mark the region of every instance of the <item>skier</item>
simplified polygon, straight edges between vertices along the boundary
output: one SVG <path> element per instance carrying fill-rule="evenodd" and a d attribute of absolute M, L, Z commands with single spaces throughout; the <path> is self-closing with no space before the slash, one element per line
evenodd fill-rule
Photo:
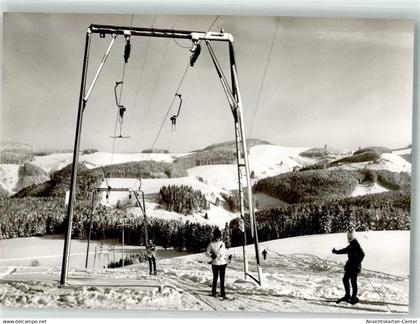
<path fill-rule="evenodd" d="M 152 273 L 156 275 L 156 246 L 154 245 L 152 240 L 149 240 L 148 244 L 146 246 L 146 256 L 148 260 L 149 264 L 149 270 L 150 276 Z M 152 266 L 153 264 L 153 268 L 152 270 Z"/>
<path fill-rule="evenodd" d="M 348 302 L 354 305 L 360 301 L 357 297 L 358 288 L 357 283 L 357 277 L 361 270 L 361 263 L 365 255 L 365 254 L 355 236 L 355 231 L 352 229 L 347 232 L 347 236 L 349 244 L 346 248 L 338 250 L 333 247 L 332 253 L 337 254 L 348 254 L 348 260 L 345 265 L 344 269 L 345 271 L 343 279 L 343 282 L 345 290 L 345 296 L 338 300 L 337 299 L 337 304 L 343 301 Z M 350 297 L 350 281 L 352 288 L 352 294 Z"/>
<path fill-rule="evenodd" d="M 212 266 L 213 278 L 211 295 L 216 298 L 216 292 L 218 277 L 220 273 L 220 297 L 224 299 L 226 298 L 225 289 L 225 273 L 227 265 L 226 254 L 226 250 L 225 243 L 221 239 L 222 235 L 220 229 L 216 228 L 213 233 L 212 242 L 208 246 L 206 250 L 206 255 L 212 258 L 210 263 Z"/>
<path fill-rule="evenodd" d="M 265 261 L 268 253 L 266 249 L 265 248 L 262 252 L 262 254 Z"/>

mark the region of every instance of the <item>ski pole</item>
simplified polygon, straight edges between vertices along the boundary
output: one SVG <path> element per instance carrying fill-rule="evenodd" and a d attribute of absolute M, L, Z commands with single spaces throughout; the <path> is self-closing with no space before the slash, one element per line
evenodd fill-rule
<path fill-rule="evenodd" d="M 389 306 L 389 304 L 385 302 L 384 298 L 383 297 L 378 291 L 376 288 L 369 279 L 370 278 L 366 277 L 367 280 L 370 284 L 376 293 L 380 298 L 381 300 L 391 313 L 393 313 Z"/>

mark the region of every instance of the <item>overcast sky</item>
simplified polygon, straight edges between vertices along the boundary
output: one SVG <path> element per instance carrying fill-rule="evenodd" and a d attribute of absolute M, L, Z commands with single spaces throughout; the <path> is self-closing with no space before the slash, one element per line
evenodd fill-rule
<path fill-rule="evenodd" d="M 227 17 L 221 16 L 211 29 L 217 31 L 221 28 L 233 34 L 244 110 L 245 125 L 248 135 L 259 92 L 272 38 L 278 27 L 251 137 L 267 140 L 275 144 L 289 146 L 319 147 L 325 145 L 341 149 L 351 149 L 371 145 L 398 147 L 411 143 L 412 116 L 413 26 L 409 20 L 249 17 Z M 1 138 L 30 144 L 40 148 L 72 148 L 74 136 L 86 28 L 92 23 L 130 25 L 132 16 L 126 15 L 5 14 L 3 34 L 3 96 Z M 189 59 L 190 42 L 133 37 L 131 57 L 127 66 L 122 103 L 127 109 L 123 132 L 132 139 L 116 141 L 115 151 L 139 151 L 151 147 Z M 169 118 L 165 123 L 156 146 L 178 152 L 197 149 L 213 143 L 234 139 L 233 120 L 224 94 L 206 48 L 204 46 L 195 67 L 189 69 L 181 89 L 184 102 L 175 132 L 171 132 Z M 122 75 L 124 38 L 119 37 L 116 43 L 88 103 L 85 113 L 82 137 L 82 148 L 90 147 L 111 152 L 116 110 L 113 88 Z M 135 15 L 133 25 L 145 27 L 168 28 L 207 30 L 216 16 L 147 16 Z M 110 40 L 94 35 L 92 39 L 88 82 L 89 84 Z M 227 46 L 222 44 L 213 44 L 219 59 L 227 68 Z M 170 115 L 176 112 L 178 104 L 176 100 Z"/>

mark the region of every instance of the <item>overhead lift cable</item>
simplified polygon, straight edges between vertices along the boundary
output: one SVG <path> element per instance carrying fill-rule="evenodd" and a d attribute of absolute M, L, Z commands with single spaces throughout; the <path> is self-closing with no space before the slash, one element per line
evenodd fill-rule
<path fill-rule="evenodd" d="M 135 96 L 132 104 L 133 110 L 133 117 L 134 115 L 134 110 L 135 110 L 137 106 L 137 102 L 140 96 L 141 84 L 142 86 L 144 76 L 144 72 L 146 64 L 147 59 L 149 55 L 149 53 L 151 38 L 147 38 L 146 46 L 145 49 L 145 53 L 142 61 L 139 75 L 137 83 L 136 88 Z M 131 117 L 128 121 L 127 131 L 126 129 L 127 134 L 130 134 L 132 118 Z M 152 29 L 154 25 L 156 20 L 156 16 L 154 16 L 151 25 Z M 125 150 L 125 145 L 124 148 Z"/>
<path fill-rule="evenodd" d="M 248 138 L 251 138 L 251 136 L 253 129 L 254 124 L 256 117 L 256 115 L 260 105 L 260 101 L 262 92 L 265 82 L 269 64 L 271 60 L 272 52 L 276 37 L 280 19 L 277 19 L 276 27 L 272 38 L 269 50 L 269 55 L 268 55 L 264 70 L 262 80 L 259 89 L 256 103 L 256 107 L 255 107 L 250 127 Z"/>
<path fill-rule="evenodd" d="M 158 139 L 161 132 L 166 122 L 172 107 L 178 94 L 186 75 L 189 69 L 190 65 L 189 61 L 178 85 L 172 100 L 166 113 L 161 124 L 161 125 L 155 138 L 152 146 L 152 150 L 154 150 Z"/>
<path fill-rule="evenodd" d="M 179 43 L 176 38 L 173 38 L 173 39 L 175 43 L 178 47 L 186 49 L 190 49 L 192 47 L 190 46 L 185 46 Z M 180 17 L 179 14 L 176 19 L 174 25 L 173 23 L 172 28 L 174 31 L 176 24 L 177 24 Z"/>
<path fill-rule="evenodd" d="M 140 124 L 140 132 L 143 131 L 143 127 L 147 118 L 148 114 L 149 111 L 152 104 L 159 81 L 160 80 L 164 64 L 165 61 L 167 56 L 170 41 L 169 38 L 166 42 L 166 44 L 162 58 L 157 74 L 157 78 L 156 78 L 153 86 L 151 95 L 147 104 L 146 109 L 143 115 L 144 116 Z"/>
<path fill-rule="evenodd" d="M 172 100 L 166 113 L 164 117 L 158 132 L 156 136 L 152 145 L 152 150 L 154 150 L 158 139 L 165 123 L 168 117 L 172 107 L 181 87 L 189 68 L 189 67 L 194 65 L 200 53 L 201 49 L 200 44 L 202 40 L 201 39 L 196 43 L 194 43 L 193 47 L 189 50 L 193 53 L 192 54 L 190 58 L 190 61 L 185 70 L 178 85 Z M 211 24 L 207 29 L 206 33 L 208 33 L 213 26 L 219 18 L 221 16 L 217 15 Z M 171 125 L 172 123 L 172 117 L 171 119 Z M 181 101 L 180 105 L 181 103 L 182 105 L 182 99 Z"/>

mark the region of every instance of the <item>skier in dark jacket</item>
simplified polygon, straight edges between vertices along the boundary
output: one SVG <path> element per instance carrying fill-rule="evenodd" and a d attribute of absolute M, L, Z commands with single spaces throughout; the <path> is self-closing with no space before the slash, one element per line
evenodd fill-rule
<path fill-rule="evenodd" d="M 266 249 L 265 248 L 262 252 L 262 254 L 265 261 L 268 253 Z"/>
<path fill-rule="evenodd" d="M 361 270 L 361 263 L 365 255 L 365 254 L 355 236 L 355 231 L 350 229 L 347 233 L 349 244 L 346 248 L 338 250 L 334 248 L 331 253 L 338 254 L 348 254 L 348 260 L 345 265 L 344 269 L 345 271 L 343 279 L 343 282 L 345 290 L 345 296 L 337 301 L 337 303 L 343 301 L 348 302 L 352 304 L 356 304 L 359 300 L 357 297 L 358 288 L 357 283 L 357 277 Z M 350 281 L 352 288 L 352 293 L 350 296 Z"/>
<path fill-rule="evenodd" d="M 146 246 L 146 256 L 148 260 L 149 264 L 149 272 L 151 276 L 153 274 L 156 275 L 156 247 L 151 239 L 148 243 Z"/>

